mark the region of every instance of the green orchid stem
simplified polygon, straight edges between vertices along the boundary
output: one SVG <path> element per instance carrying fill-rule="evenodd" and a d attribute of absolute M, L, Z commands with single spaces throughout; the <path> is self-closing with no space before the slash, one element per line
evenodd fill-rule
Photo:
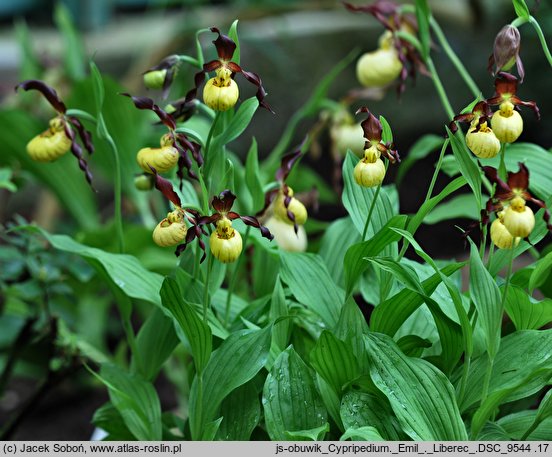
<path fill-rule="evenodd" d="M 118 149 L 115 143 L 110 135 L 107 135 L 106 140 L 110 146 L 113 156 L 115 164 L 115 170 L 114 193 L 115 199 L 114 206 L 115 204 L 114 215 L 118 242 L 119 252 L 124 253 L 124 236 L 122 218 L 122 189 L 121 168 Z"/>
<path fill-rule="evenodd" d="M 245 255 L 240 255 L 237 261 L 230 280 L 228 288 L 227 295 L 225 310 L 224 325 L 228 326 L 230 316 L 231 306 L 232 297 L 235 286 L 237 279 L 239 268 L 241 264 L 242 259 Z M 242 252 L 245 252 L 247 243 L 250 233 L 250 226 L 248 226 L 244 235 L 243 240 L 243 247 Z"/>
<path fill-rule="evenodd" d="M 451 140 L 447 138 L 444 142 L 433 174 L 431 182 L 426 195 L 425 200 L 426 201 L 430 199 L 432 195 L 437 178 L 441 168 L 443 159 L 447 148 Z"/>
<path fill-rule="evenodd" d="M 204 287 L 203 302 L 203 319 L 206 324 L 207 322 L 207 315 L 209 303 L 209 289 L 210 277 L 212 268 L 213 260 L 213 255 L 210 253 L 208 253 L 208 262 L 206 275 Z"/>
<path fill-rule="evenodd" d="M 505 181 L 507 180 L 507 168 L 505 164 L 506 147 L 506 143 L 501 143 L 501 146 L 499 154 L 500 156 L 499 170 L 498 170 L 500 178 Z"/>
<path fill-rule="evenodd" d="M 217 111 L 214 119 L 208 134 L 204 150 L 204 163 L 203 167 L 205 167 L 206 162 L 207 163 L 210 150 L 209 150 L 214 131 L 221 115 L 221 111 Z"/>
<path fill-rule="evenodd" d="M 481 92 L 477 85 L 471 77 L 461 61 L 451 47 L 438 22 L 432 17 L 430 17 L 430 25 L 434 32 L 436 37 L 447 56 L 468 87 L 475 98 L 479 97 Z"/>
<path fill-rule="evenodd" d="M 443 85 L 439 77 L 431 57 L 427 57 L 426 64 L 431 75 L 436 90 L 438 94 L 444 109 L 447 115 L 448 119 L 453 119 L 455 114 L 451 104 L 449 100 Z"/>
<path fill-rule="evenodd" d="M 382 186 L 381 182 L 377 187 L 374 195 L 370 205 L 363 231 L 362 236 L 362 241 L 365 241 L 368 229 L 375 206 Z M 389 163 L 387 160 L 385 163 L 385 169 L 386 173 L 389 165 Z"/>
<path fill-rule="evenodd" d="M 516 239 L 514 239 L 510 252 L 508 267 L 503 293 L 501 301 L 501 313 L 503 313 L 505 303 L 507 296 L 512 274 L 514 255 L 515 253 Z M 490 381 L 494 364 L 494 355 L 492 356 L 488 354 L 489 359 L 489 363 L 486 371 L 482 389 L 481 406 L 487 398 Z"/>
<path fill-rule="evenodd" d="M 521 18 L 519 17 L 510 24 L 515 27 L 518 27 L 528 22 L 532 25 L 536 32 L 542 47 L 544 53 L 547 60 L 552 68 L 552 55 L 549 49 L 543 32 L 537 20 L 532 16 L 530 16 L 529 19 L 525 18 Z"/>

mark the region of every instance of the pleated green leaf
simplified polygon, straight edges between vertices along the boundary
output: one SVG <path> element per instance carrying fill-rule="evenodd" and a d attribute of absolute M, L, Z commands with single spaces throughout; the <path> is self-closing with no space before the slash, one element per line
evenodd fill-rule
<path fill-rule="evenodd" d="M 261 330 L 243 330 L 231 334 L 211 356 L 202 376 L 196 376 L 191 388 L 189 410 L 192 439 L 197 440 L 203 438 L 206 425 L 216 419 L 216 414 L 222 402 L 233 390 L 251 380 L 261 369 L 267 361 L 271 342 L 271 326 Z"/>
<path fill-rule="evenodd" d="M 374 331 L 387 334 L 393 336 L 408 317 L 420 306 L 424 303 L 424 298 L 419 294 L 408 289 L 404 289 L 377 306 L 371 316 L 370 323 L 371 329 Z M 425 296 L 430 296 L 441 282 L 441 276 L 436 273 L 421 283 L 425 292 Z M 449 276 L 462 267 L 463 263 L 455 263 L 447 265 L 440 270 L 443 275 Z"/>
<path fill-rule="evenodd" d="M 529 430 L 534 423 L 537 412 L 536 410 L 525 410 L 502 417 L 496 422 L 508 435 L 511 440 L 521 440 L 528 430 L 530 433 L 525 439 L 535 441 L 550 441 L 552 436 L 552 418 L 550 417 L 540 422 L 534 430 Z"/>
<path fill-rule="evenodd" d="M 184 300 L 184 296 L 178 284 L 174 279 L 167 277 L 164 281 L 160 292 L 162 305 L 174 319 L 175 324 L 179 326 L 186 338 L 183 342 L 185 344 L 189 341 L 197 372 L 202 373 L 207 364 L 211 354 L 212 346 L 212 335 L 209 327 L 198 315 L 193 307 Z"/>
<path fill-rule="evenodd" d="M 264 202 L 264 195 L 262 183 L 260 179 L 260 175 L 258 159 L 258 151 L 256 139 L 254 137 L 247 155 L 245 167 L 245 181 L 252 198 L 252 214 L 262 209 Z"/>
<path fill-rule="evenodd" d="M 358 363 L 350 345 L 338 339 L 335 335 L 325 329 L 320 336 L 315 347 L 310 354 L 310 360 L 311 364 L 316 371 L 334 390 L 341 398 L 342 387 L 353 380 L 360 375 Z"/>
<path fill-rule="evenodd" d="M 369 264 L 364 258 L 378 255 L 390 244 L 400 240 L 400 235 L 390 229 L 391 227 L 400 228 L 404 228 L 406 223 L 407 217 L 403 215 L 398 215 L 391 218 L 373 237 L 368 240 L 354 244 L 348 248 L 345 254 L 343 265 L 345 278 L 346 294 L 348 297 L 352 293 L 357 282 L 361 275 L 368 268 Z"/>
<path fill-rule="evenodd" d="M 384 441 L 384 440 L 375 428 L 368 426 L 357 428 L 348 428 L 340 438 L 340 441 L 350 440 L 353 441 Z"/>
<path fill-rule="evenodd" d="M 350 217 L 346 217 L 338 219 L 331 223 L 325 231 L 320 244 L 320 248 L 318 252 L 324 261 L 332 278 L 337 285 L 343 286 L 344 270 L 344 256 L 351 245 L 360 241 L 360 236 L 356 230 Z"/>
<path fill-rule="evenodd" d="M 371 333 L 364 337 L 368 356 L 371 362 L 370 373 L 373 381 L 388 399 L 403 429 L 412 439 L 433 441 L 440 440 L 446 441 L 467 440 L 467 434 L 456 401 L 454 388 L 444 374 L 426 361 L 405 356 L 391 338 L 386 335 Z"/>
<path fill-rule="evenodd" d="M 333 328 L 338 320 L 341 307 L 344 301 L 344 292 L 332 280 L 320 256 L 309 253 L 294 253 L 280 252 L 281 266 L 281 276 L 284 282 L 288 285 L 296 299 L 317 314 L 329 328 Z"/>
<path fill-rule="evenodd" d="M 552 299 L 547 298 L 541 301 L 532 301 L 530 297 L 522 288 L 515 285 L 511 285 L 508 289 L 505 304 L 505 310 L 508 315 L 514 324 L 517 330 L 538 329 L 552 321 Z"/>
<path fill-rule="evenodd" d="M 357 184 L 354 179 L 353 172 L 355 166 L 359 159 L 350 152 L 348 152 L 342 168 L 344 184 L 344 189 L 342 197 L 343 203 L 353 222 L 359 234 L 362 234 L 371 203 L 374 197 L 376 192 L 375 188 L 365 188 Z M 375 203 L 367 233 L 368 239 L 376 233 L 397 213 L 394 208 L 386 190 L 383 186 Z"/>
<path fill-rule="evenodd" d="M 252 97 L 242 102 L 229 124 L 220 135 L 216 136 L 213 140 L 212 145 L 213 150 L 216 150 L 217 148 L 227 144 L 239 137 L 248 126 L 250 123 L 259 105 L 259 103 L 256 97 Z"/>
<path fill-rule="evenodd" d="M 372 393 L 361 392 L 352 390 L 344 394 L 341 404 L 341 417 L 343 424 L 346 429 L 356 429 L 366 427 L 374 427 L 377 431 L 384 439 L 396 441 L 405 439 L 405 437 L 399 434 L 400 427 L 387 400 Z"/>
<path fill-rule="evenodd" d="M 470 295 L 473 302 L 478 313 L 480 323 L 484 332 L 487 350 L 490 357 L 494 358 L 499 346 L 503 311 L 502 308 L 502 298 L 498 286 L 483 264 L 478 249 L 470 238 L 469 240 L 471 245 L 470 258 Z"/>
<path fill-rule="evenodd" d="M 151 381 L 155 379 L 162 365 L 172 353 L 179 341 L 174 328 L 174 320 L 164 314 L 160 308 L 156 308 L 146 320 L 140 329 L 136 338 L 137 353 L 134 357 L 139 357 L 139 362 L 134 365 L 140 368 L 140 373 L 146 380 Z"/>
<path fill-rule="evenodd" d="M 217 439 L 228 441 L 248 441 L 253 430 L 259 422 L 261 414 L 260 402 L 258 393 L 253 380 L 233 390 L 222 403 L 220 410 L 220 414 L 222 419 L 217 435 Z"/>
<path fill-rule="evenodd" d="M 92 266 L 101 269 L 120 290 L 129 297 L 144 300 L 156 304 L 160 304 L 159 293 L 163 279 L 162 275 L 146 270 L 134 256 L 123 254 L 115 254 L 84 245 L 65 235 L 53 235 L 40 228 L 29 226 L 29 229 L 37 231 L 42 235 L 57 249 L 76 254 L 91 262 Z"/>
<path fill-rule="evenodd" d="M 521 399 L 533 394 L 547 384 L 552 373 L 552 359 L 549 348 L 552 347 L 552 330 L 539 331 L 535 330 L 526 330 L 513 333 L 502 338 L 499 350 L 495 358 L 489 388 L 489 393 L 499 392 L 512 386 L 520 386 L 506 396 L 501 398 L 502 403 Z M 460 409 L 464 411 L 479 402 L 481 397 L 481 387 L 488 362 L 488 355 L 484 354 L 472 362 L 467 382 L 465 395 L 460 404 Z M 540 369 L 546 370 L 541 373 L 537 374 Z"/>
<path fill-rule="evenodd" d="M 153 385 L 134 374 L 128 374 L 119 367 L 114 365 L 103 365 L 99 377 L 107 385 L 111 402 L 119 412 L 129 430 L 137 440 L 152 441 L 158 441 L 162 439 L 161 407 L 157 393 Z"/>
<path fill-rule="evenodd" d="M 277 278 L 271 298 L 271 304 L 269 314 L 271 322 L 273 322 L 280 318 L 288 315 L 288 308 L 283 288 L 279 276 Z M 290 335 L 291 326 L 292 322 L 288 319 L 282 319 L 273 326 L 273 342 L 280 351 L 284 350 L 287 346 Z"/>
<path fill-rule="evenodd" d="M 480 212 L 475 199 L 471 193 L 469 194 L 462 194 L 452 198 L 437 206 L 428 214 L 424 217 L 423 222 L 426 224 L 435 224 L 442 221 L 460 218 L 465 218 L 475 220 L 479 220 L 480 216 Z"/>
<path fill-rule="evenodd" d="M 542 285 L 550 275 L 552 271 L 552 252 L 549 252 L 548 254 L 541 258 L 535 263 L 535 267 L 530 277 L 529 282 L 528 289 L 532 291 Z"/>
<path fill-rule="evenodd" d="M 262 401 L 264 409 L 266 428 L 271 440 L 287 440 L 290 432 L 296 432 L 316 429 L 325 426 L 327 422 L 327 413 L 316 387 L 314 379 L 314 373 L 305 363 L 295 351 L 291 345 L 279 355 L 265 381 Z"/>
<path fill-rule="evenodd" d="M 459 166 L 462 175 L 469 184 L 478 203 L 481 203 L 482 199 L 481 188 L 481 171 L 472 153 L 468 149 L 466 145 L 446 127 L 451 144 L 454 156 Z"/>
<path fill-rule="evenodd" d="M 444 140 L 441 136 L 433 134 L 427 134 L 420 137 L 409 150 L 405 158 L 401 162 L 399 166 L 395 180 L 396 185 L 399 186 L 406 174 L 417 161 L 424 158 L 443 145 Z"/>

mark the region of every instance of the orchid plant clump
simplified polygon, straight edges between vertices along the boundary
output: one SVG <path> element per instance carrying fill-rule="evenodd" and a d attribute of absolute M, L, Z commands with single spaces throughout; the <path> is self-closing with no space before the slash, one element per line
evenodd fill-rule
<path fill-rule="evenodd" d="M 0 380 L 0 390 L 8 390 L 18 358 L 38 342 L 44 345 L 49 358 L 37 372 L 48 388 L 80 371 L 99 381 L 110 397 L 91 419 L 108 440 L 417 440 L 438 441 L 551 440 L 552 433 L 550 380 L 552 376 L 552 254 L 551 250 L 552 154 L 530 140 L 526 126 L 548 121 L 544 107 L 522 99 L 536 76 L 522 66 L 523 25 L 534 27 L 552 71 L 552 58 L 539 24 L 523 0 L 512 0 L 516 18 L 500 30 L 478 63 L 491 74 L 476 83 L 452 48 L 426 0 L 403 3 L 379 0 L 366 5 L 344 2 L 338 8 L 384 27 L 377 43 L 365 42 L 323 77 L 308 101 L 291 116 L 272 151 L 265 137 L 252 138 L 248 127 L 263 115 L 278 129 L 279 111 L 296 100 L 272 97 L 250 60 L 238 37 L 237 20 L 227 30 L 213 26 L 196 32 L 195 55 L 171 54 L 139 75 L 148 96 L 119 87 L 90 62 L 90 75 L 75 84 L 69 110 L 54 88 L 42 80 L 27 78 L 15 88 L 40 92 L 58 114 L 48 124 L 21 110 L 1 112 L 10 170 L 23 168 L 53 190 L 73 220 L 46 228 L 17 219 L 2 236 L 8 248 L 0 247 L 0 260 L 8 263 L 0 274 L 3 316 L 18 323 Z M 419 90 L 408 81 L 418 76 L 430 82 L 443 109 L 437 135 L 422 132 L 410 151 L 402 143 L 399 121 L 379 114 L 373 98 L 385 98 L 387 106 Z M 426 196 L 412 215 L 401 211 L 402 179 L 417 162 L 440 149 L 430 183 L 415 180 Z M 466 242 L 460 260 L 434 259 L 417 230 L 452 220 L 450 237 Z M 453 107 L 432 57 L 442 50 L 466 87 L 465 107 Z M 331 84 L 347 70 L 359 82 L 335 101 L 327 95 Z M 158 378 L 168 380 L 178 404 L 168 409 L 160 402 Z M 7 440 L 33 409 L 22 407 L 0 434 Z M 310 167 L 316 160 L 331 165 L 331 185 Z M 96 198 L 115 201 L 99 216 Z M 69 150 L 77 157 L 79 170 L 63 157 Z M 542 452 L 532 443 L 521 443 L 525 452 Z M 114 326 L 112 304 L 121 318 Z M 111 210 L 114 222 L 102 224 Z M 205 47 L 205 34 L 215 39 Z M 536 116 L 523 115 L 528 107 Z"/>

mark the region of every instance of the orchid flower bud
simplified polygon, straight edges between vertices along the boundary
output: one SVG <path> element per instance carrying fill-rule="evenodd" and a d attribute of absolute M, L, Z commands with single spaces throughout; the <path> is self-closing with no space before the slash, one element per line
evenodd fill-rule
<path fill-rule="evenodd" d="M 151 148 L 147 147 L 140 150 L 137 155 L 137 161 L 141 169 L 148 173 L 152 173 L 151 168 L 152 166 L 158 173 L 163 173 L 168 171 L 174 167 L 178 162 L 179 155 L 178 151 L 174 146 L 174 141 L 170 134 L 166 134 L 160 139 L 160 148 Z"/>
<path fill-rule="evenodd" d="M 65 154 L 70 150 L 72 141 L 66 134 L 63 121 L 58 116 L 50 121 L 49 125 L 50 125 L 49 129 L 34 137 L 27 145 L 27 151 L 29 155 L 33 160 L 41 162 L 48 162 L 53 161 Z"/>
<path fill-rule="evenodd" d="M 274 203 L 274 215 L 281 220 L 293 226 L 294 224 L 303 225 L 306 223 L 308 216 L 307 210 L 301 201 L 293 197 L 293 191 L 288 185 L 287 187 L 288 191 L 286 196 L 281 190 Z M 290 211 L 294 217 L 293 221 L 288 215 Z M 288 205 L 285 204 L 287 198 L 289 198 Z"/>
<path fill-rule="evenodd" d="M 187 233 L 187 228 L 183 220 L 182 214 L 179 210 L 175 210 L 167 215 L 155 228 L 152 235 L 154 241 L 157 245 L 162 247 L 175 246 L 181 243 L 185 240 Z"/>
<path fill-rule="evenodd" d="M 469 149 L 479 158 L 491 158 L 496 156 L 500 150 L 500 142 L 491 128 L 488 127 L 486 122 L 484 122 L 479 126 L 479 130 L 473 123 L 466 135 L 466 143 Z"/>
<path fill-rule="evenodd" d="M 277 217 L 271 217 L 266 221 L 265 225 L 270 231 L 274 237 L 274 239 L 280 248 L 285 251 L 292 252 L 302 252 L 306 251 L 307 245 L 307 237 L 306 232 L 303 226 L 299 225 L 296 234 L 292 225 L 289 224 Z"/>
<path fill-rule="evenodd" d="M 151 89 L 159 89 L 163 88 L 166 76 L 167 76 L 167 69 L 162 69 L 158 70 L 154 70 L 146 72 L 143 76 L 144 84 L 146 88 Z"/>
<path fill-rule="evenodd" d="M 365 150 L 364 156 L 357 164 L 354 169 L 354 178 L 356 183 L 364 187 L 376 187 L 382 183 L 386 172 L 384 163 L 380 158 L 380 153 L 376 146 L 372 146 Z"/>
<path fill-rule="evenodd" d="M 381 48 L 375 51 L 366 53 L 361 56 L 357 63 L 356 70 L 357 78 L 361 85 L 368 87 L 382 87 L 387 85 L 396 79 L 401 73 L 403 66 L 395 49 L 391 47 L 386 49 Z"/>
<path fill-rule="evenodd" d="M 511 202 L 504 212 L 504 225 L 513 237 L 526 238 L 532 231 L 535 225 L 535 217 L 533 211 L 525 204 L 525 200 L 521 197 L 517 195 Z"/>
<path fill-rule="evenodd" d="M 495 74 L 501 71 L 509 71 L 516 63 L 520 79 L 523 80 L 524 74 L 524 69 L 519 54 L 521 38 L 519 31 L 517 28 L 511 25 L 505 25 L 499 32 L 496 37 L 494 42 L 493 53 L 489 59 L 489 71 L 494 66 L 495 68 L 493 74 Z"/>
<path fill-rule="evenodd" d="M 506 101 L 500 104 L 500 109 L 494 113 L 491 121 L 491 125 L 494 133 L 501 143 L 511 143 L 517 140 L 523 130 L 523 120 L 518 111 L 514 110 L 514 106 L 510 101 Z"/>
<path fill-rule="evenodd" d="M 233 228 L 232 227 L 232 222 L 227 217 L 223 217 L 216 222 L 216 228 L 211 235 L 209 242 L 211 251 L 214 257 L 223 263 L 230 263 L 235 261 L 241 253 L 242 249 L 242 239 L 240 233 Z"/>
<path fill-rule="evenodd" d="M 504 225 L 503 220 L 504 211 L 501 211 L 498 218 L 493 221 L 490 228 L 490 234 L 491 240 L 494 244 L 494 245 L 500 249 L 507 249 L 511 248 L 514 244 L 514 239 L 515 239 L 515 245 L 519 244 L 519 238 L 514 238 L 508 230 Z"/>
<path fill-rule="evenodd" d="M 222 67 L 216 70 L 216 77 L 209 79 L 205 85 L 203 92 L 203 99 L 205 104 L 216 111 L 226 111 L 234 107 L 238 100 L 239 96 L 239 91 L 237 83 L 231 78 L 231 71 Z"/>

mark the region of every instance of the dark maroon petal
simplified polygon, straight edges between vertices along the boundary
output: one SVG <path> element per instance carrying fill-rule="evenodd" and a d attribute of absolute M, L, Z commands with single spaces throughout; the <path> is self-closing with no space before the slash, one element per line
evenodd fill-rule
<path fill-rule="evenodd" d="M 26 91 L 31 90 L 36 90 L 40 92 L 48 101 L 55 110 L 59 113 L 64 114 L 66 111 L 66 107 L 59 97 L 57 93 L 54 89 L 43 82 L 38 80 L 27 80 L 18 84 L 15 88 L 16 92 L 20 88 Z"/>
<path fill-rule="evenodd" d="M 283 182 L 286 180 L 293 167 L 298 160 L 301 156 L 301 151 L 305 141 L 306 141 L 306 137 L 300 146 L 294 151 L 283 156 L 280 167 L 277 171 L 275 176 L 278 181 Z"/>
<path fill-rule="evenodd" d="M 96 190 L 93 186 L 92 181 L 92 175 L 89 169 L 87 161 L 84 159 L 81 147 L 76 140 L 75 134 L 71 127 L 68 123 L 64 123 L 64 129 L 65 133 L 71 141 L 71 150 L 72 154 L 76 157 L 78 161 L 79 167 L 84 173 L 87 181 L 91 188 L 96 192 Z"/>
<path fill-rule="evenodd" d="M 223 217 L 218 213 L 214 213 L 213 215 L 209 216 L 202 216 L 197 219 L 197 224 L 198 226 L 207 225 L 214 223 Z"/>
<path fill-rule="evenodd" d="M 515 173 L 511 172 L 508 173 L 507 184 L 509 188 L 513 190 L 516 189 L 524 190 L 528 189 L 529 185 L 529 171 L 527 167 L 523 163 L 519 162 L 519 171 Z"/>
<path fill-rule="evenodd" d="M 174 190 L 171 182 L 168 180 L 160 176 L 157 172 L 155 168 L 148 164 L 148 165 L 155 177 L 155 187 L 169 200 L 177 207 L 181 207 L 181 201 L 179 197 Z"/>
<path fill-rule="evenodd" d="M 514 97 L 511 97 L 511 102 L 515 105 L 519 105 L 531 108 L 535 114 L 538 120 L 540 120 L 540 111 L 538 107 L 534 101 L 523 101 L 516 96 L 512 96 Z"/>
<path fill-rule="evenodd" d="M 240 72 L 244 76 L 246 80 L 253 84 L 257 87 L 256 97 L 259 101 L 259 105 L 263 107 L 272 113 L 275 114 L 271 108 L 264 100 L 267 94 L 262 84 L 261 77 L 260 79 L 259 75 L 253 72 L 249 72 L 244 70 L 236 64 L 234 65 L 239 70 L 235 72 Z"/>
<path fill-rule="evenodd" d="M 256 216 L 259 217 L 263 216 L 268 208 L 276 197 L 278 195 L 279 189 L 274 189 L 265 193 L 265 200 L 264 205 L 262 209 L 256 213 Z"/>
<path fill-rule="evenodd" d="M 381 122 L 371 113 L 367 107 L 362 107 L 357 110 L 355 114 L 363 113 L 367 113 L 368 117 L 361 124 L 364 131 L 364 138 L 369 142 L 373 141 L 377 142 L 381 141 L 383 128 Z"/>
<path fill-rule="evenodd" d="M 157 105 L 154 102 L 151 98 L 145 97 L 136 97 L 131 95 L 127 93 L 122 93 L 120 94 L 131 98 L 136 108 L 143 110 L 150 110 L 156 113 L 159 118 L 163 124 L 172 130 L 176 129 L 176 124 L 173 116 L 166 112 Z"/>
<path fill-rule="evenodd" d="M 90 132 L 85 129 L 80 120 L 72 116 L 68 116 L 67 118 L 76 129 L 83 144 L 87 150 L 90 155 L 94 152 L 94 146 L 92 142 L 92 137 Z"/>
<path fill-rule="evenodd" d="M 395 2 L 388 0 L 379 0 L 372 4 L 361 6 L 352 4 L 347 2 L 343 2 L 344 6 L 351 12 L 361 12 L 371 14 L 383 25 L 390 30 L 394 30 L 393 25 L 390 20 L 390 18 L 396 16 L 398 6 Z"/>
<path fill-rule="evenodd" d="M 203 65 L 202 71 L 197 72 L 194 76 L 194 87 L 190 90 L 187 93 L 182 104 L 182 105 L 186 106 L 190 106 L 192 104 L 193 100 L 197 98 L 197 94 L 198 88 L 202 85 L 205 80 L 205 73 L 216 70 L 218 68 L 223 64 L 218 60 L 213 60 Z"/>
<path fill-rule="evenodd" d="M 229 61 L 232 59 L 234 52 L 236 48 L 236 44 L 231 38 L 226 35 L 222 34 L 217 27 L 212 27 L 209 29 L 213 32 L 218 34 L 218 37 L 213 42 L 216 48 L 217 52 L 219 58 L 225 61 Z"/>
<path fill-rule="evenodd" d="M 171 69 L 177 64 L 179 60 L 178 55 L 172 55 L 167 57 L 160 61 L 160 63 L 156 65 L 151 67 L 141 74 L 145 74 L 151 71 L 161 70 L 165 69 L 167 70 Z"/>
<path fill-rule="evenodd" d="M 520 79 L 519 83 L 523 83 L 525 74 L 524 67 L 521 57 L 518 55 L 517 54 L 516 61 L 516 66 Z"/>
<path fill-rule="evenodd" d="M 214 209 L 219 213 L 225 214 L 229 212 L 232 207 L 236 197 L 231 191 L 227 189 L 221 192 L 219 196 L 213 197 L 211 204 Z"/>
<path fill-rule="evenodd" d="M 274 238 L 273 236 L 267 227 L 261 225 L 257 219 L 255 217 L 251 216 L 240 216 L 240 219 L 247 225 L 256 228 L 260 229 L 261 235 L 266 238 L 270 240 Z"/>
<path fill-rule="evenodd" d="M 495 97 L 499 96 L 504 94 L 515 95 L 517 91 L 518 80 L 515 76 L 509 73 L 503 72 L 499 72 L 495 80 Z"/>
<path fill-rule="evenodd" d="M 226 217 L 230 220 L 234 220 L 240 218 L 240 216 L 237 212 L 231 211 L 229 211 L 226 215 Z"/>
<path fill-rule="evenodd" d="M 512 190 L 498 175 L 498 170 L 493 167 L 487 166 L 482 167 L 482 168 L 487 178 L 491 184 L 496 184 L 496 187 L 494 197 L 501 200 L 509 200 L 512 195 Z"/>

